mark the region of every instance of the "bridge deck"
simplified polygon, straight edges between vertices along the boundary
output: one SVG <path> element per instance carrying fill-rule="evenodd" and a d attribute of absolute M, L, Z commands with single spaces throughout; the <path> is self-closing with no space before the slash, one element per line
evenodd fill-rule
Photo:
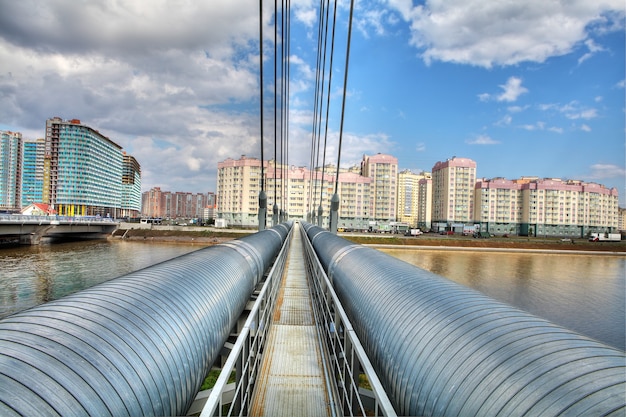
<path fill-rule="evenodd" d="M 264 354 L 263 362 L 250 412 L 251 416 L 330 416 L 330 411 L 318 341 L 309 292 L 309 286 L 305 272 L 303 247 L 299 230 L 295 229 L 284 276 L 282 281 Z M 295 228 L 301 227 L 296 223 Z"/>

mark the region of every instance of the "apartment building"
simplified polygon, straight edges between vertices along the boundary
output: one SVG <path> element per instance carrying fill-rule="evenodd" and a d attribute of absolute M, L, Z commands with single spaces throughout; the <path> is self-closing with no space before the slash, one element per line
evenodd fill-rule
<path fill-rule="evenodd" d="M 122 177 L 122 190 L 121 206 L 116 217 L 126 217 L 135 218 L 140 216 L 142 200 L 141 185 L 141 166 L 133 156 L 123 152 Z"/>
<path fill-rule="evenodd" d="M 122 195 L 121 191 L 123 158 L 120 146 L 94 129 L 81 123 L 76 119 L 66 121 L 57 117 L 46 120 L 42 203 L 51 204 L 60 215 L 98 215 L 112 217 L 121 206 Z"/>
<path fill-rule="evenodd" d="M 266 191 L 268 199 L 268 215 L 270 219 L 273 215 L 274 195 L 274 187 L 277 186 L 277 207 L 287 213 L 289 218 L 307 220 L 313 211 L 317 216 L 320 200 L 324 216 L 328 216 L 330 209 L 330 200 L 332 196 L 334 184 L 334 174 L 317 170 L 312 171 L 304 167 L 286 166 L 277 166 L 277 178 L 274 180 L 273 161 L 269 161 L 270 168 L 267 174 L 267 183 Z"/>
<path fill-rule="evenodd" d="M 518 234 L 520 230 L 520 226 L 523 210 L 523 193 L 521 192 L 522 182 L 513 180 L 509 180 L 502 178 L 495 178 L 493 179 L 480 179 L 476 181 L 474 203 L 474 221 L 481 224 L 480 231 L 485 232 L 501 234 Z"/>
<path fill-rule="evenodd" d="M 339 173 L 338 182 L 338 194 L 340 198 L 340 204 L 338 212 L 338 227 L 351 230 L 368 230 L 371 209 L 370 205 L 372 192 L 371 190 L 372 178 L 363 176 L 353 171 Z"/>
<path fill-rule="evenodd" d="M 477 226 L 481 231 L 497 234 L 523 234 L 558 236 L 581 236 L 591 232 L 618 230 L 619 223 L 617 190 L 597 184 L 572 180 L 544 179 L 525 177 L 513 180 L 502 178 L 476 180 L 476 163 L 468 158 L 455 158 L 436 163 L 432 173 L 415 174 L 409 171 L 397 172 L 397 159 L 388 155 L 379 154 L 372 157 L 364 156 L 360 169 L 364 176 L 352 169 L 339 171 L 338 190 L 340 201 L 338 228 L 366 230 L 372 221 L 380 226 L 397 220 L 425 230 L 453 230 L 457 232 Z M 286 211 L 290 218 L 307 219 L 312 210 L 317 213 L 321 195 L 324 220 L 323 226 L 327 226 L 336 169 L 331 166 L 325 167 L 323 178 L 321 168 L 313 171 L 300 167 L 274 167 L 273 161 L 268 161 L 265 170 L 269 220 L 272 213 L 275 189 L 279 208 Z M 220 216 L 228 219 L 230 224 L 257 225 L 258 195 L 259 189 L 260 163 L 258 159 L 243 157 L 237 161 L 229 159 L 219 164 L 218 175 Z M 391 218 L 388 203 L 397 202 Z M 246 204 L 250 213 L 240 211 Z M 251 182 L 250 173 L 256 175 Z"/>
<path fill-rule="evenodd" d="M 205 194 L 201 193 L 179 192 L 162 191 L 160 187 L 154 187 L 142 194 L 142 216 L 150 218 L 158 218 L 170 220 L 179 219 L 200 219 L 207 220 L 212 217 L 213 219 L 216 199 L 215 194 L 210 192 Z"/>
<path fill-rule="evenodd" d="M 334 166 L 326 166 L 323 173 L 321 168 L 312 171 L 303 167 L 275 165 L 274 161 L 268 161 L 264 164 L 265 190 L 267 197 L 268 225 L 272 218 L 274 202 L 292 219 L 311 220 L 311 212 L 316 215 L 321 202 L 323 213 L 323 225 L 327 227 L 330 210 L 330 200 L 334 192 L 334 186 L 337 170 Z M 260 189 L 260 160 L 243 156 L 238 160 L 228 159 L 218 164 L 218 217 L 227 219 L 228 223 L 250 227 L 258 226 L 258 196 Z M 339 226 L 350 228 L 367 228 L 370 212 L 371 188 L 372 178 L 360 176 L 352 170 L 339 170 L 338 191 L 342 200 L 339 209 Z"/>
<path fill-rule="evenodd" d="M 474 190 L 476 179 L 476 162 L 470 159 L 454 157 L 445 161 L 439 161 L 433 166 L 432 173 L 432 217 L 433 227 L 439 230 L 462 228 L 464 224 L 471 223 L 474 219 Z"/>
<path fill-rule="evenodd" d="M 506 233 L 536 236 L 572 236 L 583 237 L 594 232 L 613 232 L 619 229 L 618 191 L 614 188 L 609 189 L 600 184 L 583 182 L 578 180 L 542 179 L 535 177 L 523 177 L 515 180 L 499 178 L 488 180 L 484 179 L 477 181 L 475 193 L 475 221 L 480 224 L 481 231 L 498 234 Z"/>
<path fill-rule="evenodd" d="M 22 136 L 20 132 L 0 131 L 0 209 L 15 211 L 21 209 L 22 156 Z"/>
<path fill-rule="evenodd" d="M 22 180 L 22 208 L 34 203 L 42 202 L 43 178 L 43 168 L 44 160 L 45 140 L 41 138 L 34 140 L 23 139 L 23 157 Z"/>
<path fill-rule="evenodd" d="M 432 207 L 433 205 L 432 200 L 433 196 L 432 189 L 432 174 L 428 172 L 426 177 L 419 180 L 418 184 L 419 188 L 418 191 L 419 195 L 418 202 L 419 207 L 418 210 L 418 228 L 425 230 L 431 230 L 432 226 Z"/>
<path fill-rule="evenodd" d="M 142 216 L 150 218 L 163 218 L 162 213 L 163 194 L 160 187 L 154 187 L 147 192 L 142 193 Z"/>
<path fill-rule="evenodd" d="M 397 221 L 407 223 L 414 228 L 424 228 L 427 223 L 430 223 L 430 211 L 428 208 L 431 198 L 428 192 L 432 183 L 432 174 L 424 172 L 417 174 L 409 170 L 405 170 L 398 173 L 397 200 Z"/>
<path fill-rule="evenodd" d="M 396 210 L 398 163 L 398 159 L 390 155 L 380 153 L 372 156 L 364 155 L 361 164 L 361 175 L 371 178 L 372 182 L 370 188 L 370 220 L 380 223 L 386 223 L 396 220 Z"/>
<path fill-rule="evenodd" d="M 265 180 L 262 176 L 262 167 L 264 172 L 263 176 L 267 175 L 269 165 L 267 161 L 262 161 L 256 158 L 251 158 L 244 155 L 236 161 L 230 158 L 218 163 L 217 188 L 218 201 L 217 206 L 217 217 L 225 219 L 229 225 L 235 225 L 253 227 L 258 225 L 259 194 L 261 190 L 261 185 Z M 271 208 L 269 202 L 270 195 L 266 188 L 266 193 L 268 197 L 268 210 Z"/>

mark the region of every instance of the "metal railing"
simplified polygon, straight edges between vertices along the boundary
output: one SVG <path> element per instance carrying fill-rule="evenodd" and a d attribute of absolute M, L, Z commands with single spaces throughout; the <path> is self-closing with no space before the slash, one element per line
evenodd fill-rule
<path fill-rule="evenodd" d="M 393 416 L 397 415 L 337 296 L 313 248 L 305 229 L 301 228 L 305 250 L 305 261 L 309 279 L 312 286 L 311 290 L 312 294 L 315 319 L 323 350 L 327 365 L 332 369 L 328 374 L 334 377 L 333 383 L 336 391 L 331 409 L 338 408 L 342 411 L 342 415 L 357 416 Z"/>
<path fill-rule="evenodd" d="M 53 222 L 74 223 L 113 223 L 118 222 L 121 220 L 110 217 L 86 216 L 73 216 L 51 215 L 32 215 L 10 214 L 0 214 L 0 222 L 42 224 L 49 224 Z"/>
<path fill-rule="evenodd" d="M 247 415 L 253 396 L 253 391 L 262 359 L 262 352 L 271 323 L 271 317 L 274 309 L 279 288 L 289 250 L 293 228 L 292 228 L 263 285 L 258 295 L 223 367 L 218 378 L 201 410 L 200 417 L 217 416 Z M 228 381 L 233 371 L 235 372 L 235 384 L 229 384 Z"/>

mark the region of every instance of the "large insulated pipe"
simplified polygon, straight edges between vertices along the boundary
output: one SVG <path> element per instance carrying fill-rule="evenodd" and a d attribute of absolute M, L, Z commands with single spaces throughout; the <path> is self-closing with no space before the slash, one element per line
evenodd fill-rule
<path fill-rule="evenodd" d="M 354 244 L 308 223 L 305 229 L 369 357 L 377 371 L 399 415 L 440 416 L 603 416 L 608 415 L 623 416 L 626 412 L 626 358 L 623 352 L 565 329 L 525 312 L 496 301 L 480 293 L 418 268 L 368 247 Z"/>
<path fill-rule="evenodd" d="M 209 368 L 217 357 L 229 334 L 259 281 L 278 253 L 288 234 L 291 224 L 284 224 L 231 242 L 202 249 L 115 279 L 65 297 L 10 316 L 0 321 L 0 415 L 91 416 L 157 416 L 184 415 L 190 406 Z"/>

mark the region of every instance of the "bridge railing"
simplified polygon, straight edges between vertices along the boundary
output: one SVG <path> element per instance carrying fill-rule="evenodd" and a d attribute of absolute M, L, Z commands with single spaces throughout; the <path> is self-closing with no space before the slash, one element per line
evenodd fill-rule
<path fill-rule="evenodd" d="M 41 224 L 43 223 L 48 224 L 52 222 L 75 223 L 112 223 L 120 221 L 110 217 L 86 216 L 71 216 L 49 215 L 33 215 L 11 214 L 0 214 L 0 222 L 25 223 L 34 223 Z"/>
<path fill-rule="evenodd" d="M 335 397 L 335 404 L 331 404 L 331 409 L 340 409 L 347 416 L 393 416 L 397 415 L 352 325 L 337 296 L 329 279 L 316 254 L 304 228 L 301 228 L 305 250 L 305 260 L 309 278 L 312 285 L 312 296 L 317 330 L 324 347 L 323 362 L 332 369 L 326 374 L 335 377 L 334 383 L 337 391 Z"/>
<path fill-rule="evenodd" d="M 222 369 L 203 406 L 199 400 L 187 414 L 194 414 L 195 409 L 201 410 L 200 417 L 216 416 L 247 415 L 252 399 L 254 386 L 261 364 L 262 357 L 261 352 L 264 346 L 270 326 L 279 288 L 291 242 L 292 228 L 287 237 L 283 246 L 265 280 L 229 354 Z M 229 378 L 235 371 L 235 384 L 228 384 Z"/>

